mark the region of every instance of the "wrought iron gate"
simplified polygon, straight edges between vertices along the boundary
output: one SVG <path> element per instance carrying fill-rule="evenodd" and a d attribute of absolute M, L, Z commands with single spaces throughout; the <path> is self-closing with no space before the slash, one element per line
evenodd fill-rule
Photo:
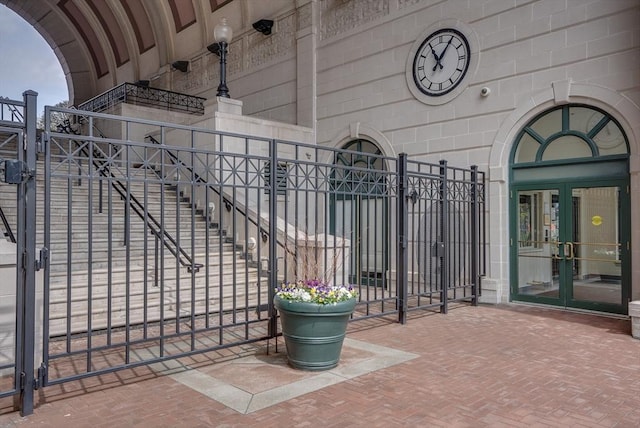
<path fill-rule="evenodd" d="M 20 396 L 20 408 L 23 415 L 32 413 L 33 409 L 34 389 L 38 386 L 34 368 L 38 357 L 36 350 L 37 333 L 36 318 L 36 272 L 41 265 L 36 258 L 36 190 L 35 184 L 36 149 L 36 92 L 26 90 L 23 101 L 0 100 L 0 156 L 2 175 L 2 193 L 8 195 L 13 204 L 0 203 L 0 215 L 6 242 L 2 243 L 4 249 L 8 249 L 4 256 L 9 258 L 3 268 L 2 314 L 0 330 L 3 340 L 0 368 L 0 397 L 13 396 Z M 11 223 L 7 217 L 14 218 L 15 233 L 11 227 Z M 15 256 L 14 263 L 10 259 L 13 252 Z"/>
<path fill-rule="evenodd" d="M 465 169 L 414 161 L 405 156 L 393 157 L 227 133 L 179 125 L 62 108 L 45 107 L 45 130 L 38 145 L 35 140 L 35 119 L 31 132 L 27 124 L 27 151 L 18 193 L 34 192 L 24 208 L 26 223 L 18 223 L 19 246 L 18 271 L 24 271 L 24 293 L 18 306 L 36 308 L 35 270 L 44 267 L 41 340 L 33 324 L 37 317 L 32 308 L 16 330 L 32 343 L 21 342 L 16 370 L 25 381 L 4 394 L 23 393 L 23 414 L 33 411 L 32 389 L 189 355 L 260 341 L 277 336 L 277 315 L 271 303 L 277 283 L 304 277 L 320 277 L 327 282 L 346 283 L 356 276 L 376 279 L 358 282 L 359 300 L 352 320 L 384 316 L 406 322 L 409 310 L 447 311 L 451 301 L 477 302 L 484 268 L 484 174 L 475 168 Z M 42 363 L 36 371 L 23 368 L 39 366 L 33 358 L 34 343 L 42 343 Z M 352 200 L 366 201 L 353 210 Z M 41 245 L 40 260 L 36 260 L 36 247 Z M 358 162 L 339 162 L 348 156 Z M 35 222 L 36 202 L 41 209 Z M 42 151 L 36 164 L 36 149 Z"/>

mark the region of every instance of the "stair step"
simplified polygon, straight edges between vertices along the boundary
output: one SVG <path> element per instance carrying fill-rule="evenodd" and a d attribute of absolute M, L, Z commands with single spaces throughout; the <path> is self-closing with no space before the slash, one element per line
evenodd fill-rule
<path fill-rule="evenodd" d="M 266 303 L 269 294 L 263 274 L 255 265 L 244 259 L 241 249 L 218 228 L 218 222 L 208 221 L 204 207 L 194 204 L 191 193 L 183 191 L 184 187 L 169 180 L 165 183 L 151 182 L 159 177 L 153 169 L 131 164 L 126 177 L 91 182 L 83 177 L 56 176 L 67 171 L 55 171 L 56 156 L 51 160 L 54 168 L 50 181 L 50 218 L 51 224 L 49 250 L 50 334 L 54 336 L 65 334 L 67 330 L 80 333 L 86 331 L 90 319 L 92 328 L 119 327 L 138 323 L 160 321 L 161 311 L 164 320 L 191 315 L 192 305 L 196 315 L 230 309 L 239 309 Z M 199 272 L 189 272 L 166 247 L 161 246 L 164 274 L 156 283 L 154 267 L 156 240 L 145 220 L 129 207 L 128 246 L 124 246 L 125 217 L 127 202 L 111 184 L 128 186 L 130 194 L 147 205 L 147 215 L 165 223 L 164 231 L 180 242 L 180 246 L 191 256 L 193 262 L 204 265 Z M 41 158 L 36 171 L 37 202 L 37 248 L 43 247 L 45 177 Z M 0 204 L 14 231 L 17 220 L 17 198 L 15 186 L 0 186 Z M 124 162 L 111 170 L 114 174 L 125 173 L 127 166 Z M 78 156 L 76 160 L 82 163 L 82 173 L 89 171 L 87 163 Z M 208 230 L 208 252 L 205 244 Z M 88 262 L 90 247 L 92 263 Z M 87 313 L 91 302 L 91 315 Z M 102 200 L 102 212 L 98 212 Z M 109 304 L 112 312 L 107 314 Z"/>

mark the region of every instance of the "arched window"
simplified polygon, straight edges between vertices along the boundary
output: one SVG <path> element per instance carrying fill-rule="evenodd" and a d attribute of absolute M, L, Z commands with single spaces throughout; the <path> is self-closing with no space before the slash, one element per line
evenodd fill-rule
<path fill-rule="evenodd" d="M 332 172 L 332 183 L 333 189 L 342 194 L 350 196 L 353 192 L 358 192 L 361 196 L 370 197 L 374 197 L 386 191 L 384 176 L 375 173 L 376 170 L 385 170 L 382 154 L 377 145 L 370 141 L 362 139 L 357 139 L 349 142 L 344 146 L 342 151 L 336 152 L 335 161 L 336 168 Z"/>
<path fill-rule="evenodd" d="M 597 161 L 627 156 L 629 152 L 627 139 L 618 122 L 608 114 L 596 108 L 582 105 L 565 105 L 545 112 L 532 120 L 519 134 L 516 140 L 511 160 L 512 165 L 519 165 L 549 163 L 561 163 L 568 160 Z"/>

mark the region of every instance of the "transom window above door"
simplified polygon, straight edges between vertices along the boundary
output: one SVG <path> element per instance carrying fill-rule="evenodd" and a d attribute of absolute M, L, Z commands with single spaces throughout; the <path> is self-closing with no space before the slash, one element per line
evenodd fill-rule
<path fill-rule="evenodd" d="M 628 156 L 628 141 L 620 125 L 613 117 L 601 110 L 593 107 L 582 105 L 564 105 L 545 112 L 534 119 L 525 126 L 516 139 L 515 149 L 512 153 L 511 164 L 518 164 L 560 163 L 570 159 L 580 159 L 581 161 L 600 160 L 605 157 Z"/>

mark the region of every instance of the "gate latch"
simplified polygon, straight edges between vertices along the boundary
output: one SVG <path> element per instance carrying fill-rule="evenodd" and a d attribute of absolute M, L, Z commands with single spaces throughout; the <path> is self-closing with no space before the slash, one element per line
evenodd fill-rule
<path fill-rule="evenodd" d="M 40 249 L 39 256 L 39 260 L 36 260 L 36 263 L 35 267 L 36 271 L 38 271 L 46 267 L 47 266 L 49 251 L 47 247 L 43 247 Z"/>
<path fill-rule="evenodd" d="M 3 166 L 4 174 L 5 175 L 1 176 L 4 182 L 10 184 L 20 184 L 32 177 L 35 176 L 35 171 L 30 170 L 26 167 L 25 162 L 19 160 L 11 159 L 0 159 L 0 164 Z"/>

